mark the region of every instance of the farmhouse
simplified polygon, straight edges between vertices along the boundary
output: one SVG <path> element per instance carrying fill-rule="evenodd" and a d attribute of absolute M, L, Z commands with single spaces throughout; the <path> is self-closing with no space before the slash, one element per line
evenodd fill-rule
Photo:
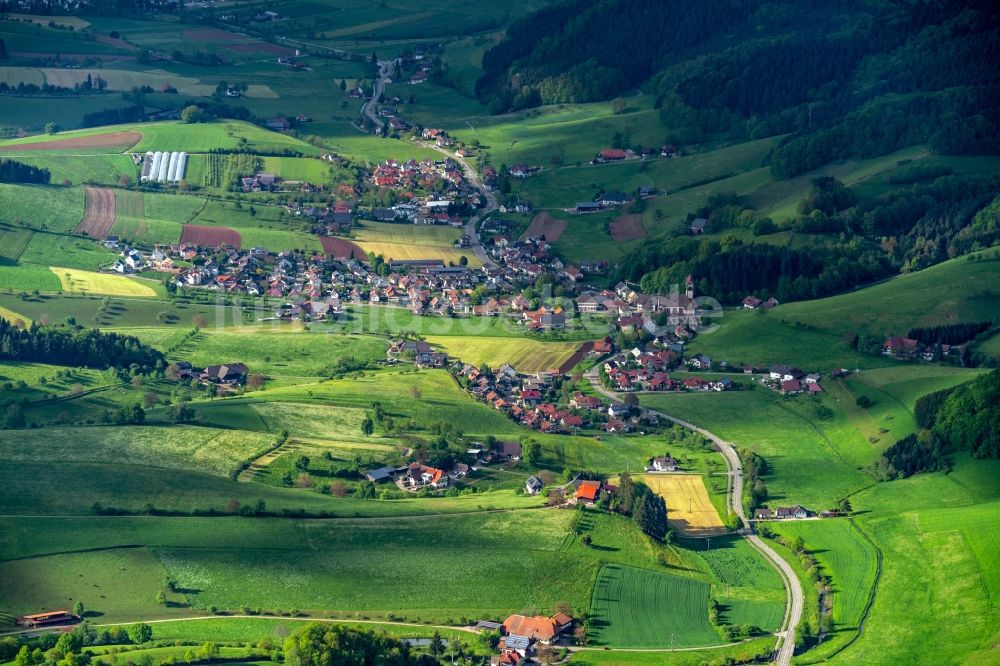
<path fill-rule="evenodd" d="M 759 508 L 753 513 L 756 520 L 781 520 L 804 519 L 809 517 L 809 512 L 799 504 L 791 507 L 780 507 L 773 510 L 766 508 Z"/>
<path fill-rule="evenodd" d="M 602 482 L 597 480 L 585 480 L 580 482 L 576 489 L 575 498 L 575 502 L 590 505 L 596 503 L 600 497 L 602 486 Z"/>
<path fill-rule="evenodd" d="M 647 469 L 647 471 L 654 472 L 674 472 L 678 470 L 679 462 L 668 455 L 663 457 L 657 457 L 652 460 L 650 465 Z"/>
<path fill-rule="evenodd" d="M 406 475 L 403 481 L 406 486 L 410 488 L 420 488 L 428 486 L 436 489 L 448 487 L 448 474 L 439 469 L 427 466 L 415 461 L 406 468 Z"/>
<path fill-rule="evenodd" d="M 543 485 L 542 481 L 535 476 L 530 476 L 527 480 L 525 486 L 525 490 L 527 494 L 532 495 L 536 494 L 540 491 Z"/>
<path fill-rule="evenodd" d="M 498 655 L 491 656 L 490 663 L 491 666 L 518 666 L 523 662 L 524 658 L 518 650 L 514 649 L 505 649 Z"/>
<path fill-rule="evenodd" d="M 199 375 L 199 380 L 222 384 L 229 384 L 229 385 L 241 383 L 245 380 L 248 370 L 247 366 L 242 363 L 232 363 L 225 365 L 214 365 L 206 367 Z"/>
<path fill-rule="evenodd" d="M 691 222 L 690 227 L 691 233 L 695 235 L 699 235 L 705 232 L 708 222 L 708 220 L 704 218 L 697 218 Z"/>
<path fill-rule="evenodd" d="M 610 161 L 624 160 L 629 156 L 627 151 L 623 149 L 605 149 L 600 151 L 599 156 L 602 160 L 612 160 Z"/>
<path fill-rule="evenodd" d="M 536 641 L 546 645 L 550 644 L 563 632 L 572 626 L 573 618 L 563 612 L 549 617 L 537 616 L 511 615 L 504 620 L 503 625 L 504 633 L 509 637 L 527 639 L 529 644 Z"/>

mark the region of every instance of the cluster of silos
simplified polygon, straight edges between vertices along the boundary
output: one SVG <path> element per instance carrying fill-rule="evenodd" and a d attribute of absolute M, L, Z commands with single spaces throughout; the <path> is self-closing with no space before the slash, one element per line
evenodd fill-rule
<path fill-rule="evenodd" d="M 142 174 L 142 180 L 165 183 L 178 182 L 183 178 L 186 166 L 187 154 L 183 152 L 158 152 L 146 152 Z"/>

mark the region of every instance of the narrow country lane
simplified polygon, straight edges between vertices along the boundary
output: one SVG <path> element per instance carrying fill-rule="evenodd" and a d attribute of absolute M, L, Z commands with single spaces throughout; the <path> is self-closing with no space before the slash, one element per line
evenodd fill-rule
<path fill-rule="evenodd" d="M 707 430 L 683 420 L 656 410 L 648 409 L 653 413 L 676 424 L 700 434 L 713 441 L 725 460 L 732 481 L 730 485 L 731 491 L 727 499 L 728 507 L 741 519 L 742 527 L 738 532 L 754 547 L 765 556 L 780 573 L 786 589 L 786 611 L 782 631 L 778 633 L 777 654 L 774 662 L 780 666 L 790 666 L 795 647 L 795 631 L 801 619 L 803 608 L 803 589 L 791 566 L 755 533 L 742 506 L 743 474 L 742 463 L 733 445 Z M 592 387 L 599 393 L 613 402 L 623 402 L 619 396 L 603 387 L 596 371 L 592 370 L 585 374 Z"/>

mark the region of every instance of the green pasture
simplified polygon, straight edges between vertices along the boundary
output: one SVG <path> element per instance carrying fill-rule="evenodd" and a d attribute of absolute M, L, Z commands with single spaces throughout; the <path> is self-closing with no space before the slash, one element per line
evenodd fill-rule
<path fill-rule="evenodd" d="M 4 260 L 0 265 L 0 290 L 8 290 L 12 292 L 30 292 L 34 290 L 45 291 L 56 291 L 61 289 L 61 285 L 57 276 L 46 266 L 12 263 Z"/>
<path fill-rule="evenodd" d="M 195 324 L 194 318 L 201 314 L 211 326 L 225 326 L 244 323 L 255 318 L 256 313 L 231 306 L 175 300 L 171 301 L 162 300 L 110 297 L 105 308 L 104 297 L 60 294 L 45 294 L 23 298 L 17 293 L 0 293 L 0 305 L 41 322 L 59 323 L 72 316 L 80 324 L 93 323 L 103 327 L 157 326 L 168 332 L 172 328 L 188 330 Z M 14 275 L 32 276 L 37 267 L 23 264 L 12 271 Z M 47 288 L 54 290 L 59 289 L 59 279 L 47 268 L 48 274 L 55 278 L 55 285 Z M 39 272 L 38 280 L 48 280 L 45 276 Z M 27 286 L 14 290 L 40 288 Z M 5 267 L 0 266 L 0 275 Z"/>
<path fill-rule="evenodd" d="M 874 460 L 884 447 L 893 442 L 883 442 L 880 446 L 870 445 L 839 411 L 836 402 L 828 397 L 814 403 L 809 397 L 784 398 L 766 389 L 756 387 L 751 390 L 708 395 L 689 394 L 671 395 L 646 394 L 641 397 L 642 404 L 701 426 L 741 448 L 745 447 L 761 454 L 767 461 L 771 471 L 766 480 L 771 505 L 783 505 L 799 503 L 812 510 L 832 507 L 839 498 L 871 483 L 871 478 L 857 468 Z M 824 406 L 829 412 L 816 410 Z"/>
<path fill-rule="evenodd" d="M 875 582 L 877 566 L 877 556 L 874 548 L 850 521 L 838 519 L 821 521 L 777 522 L 770 525 L 773 531 L 790 539 L 801 537 L 807 550 L 811 551 L 825 571 L 832 579 L 832 608 L 834 623 L 834 635 L 831 641 L 836 645 L 842 645 L 855 635 L 866 608 Z"/>
<path fill-rule="evenodd" d="M 5 97 L 5 103 L 0 110 L 0 125 L 32 132 L 42 132 L 47 123 L 53 122 L 64 128 L 78 127 L 82 121 L 85 114 L 97 112 L 110 108 L 124 108 L 132 104 L 116 95 L 89 95 L 80 97 L 53 96 Z M 89 149 L 89 152 L 108 152 L 108 149 Z M 52 139 L 47 135 L 43 135 L 47 138 Z"/>
<path fill-rule="evenodd" d="M 377 517 L 431 515 L 540 507 L 542 498 L 515 494 L 512 490 L 498 490 L 455 497 L 372 500 L 338 498 L 307 490 L 233 481 L 200 471 L 168 469 L 137 465 L 82 463 L 22 462 L 14 463 L 0 462 L 0 471 L 11 481 L 0 488 L 0 507 L 5 515 L 31 515 L 44 514 L 78 516 L 89 515 L 95 502 L 107 507 L 116 507 L 132 512 L 142 512 L 152 505 L 158 510 L 186 512 L 213 510 L 222 514 L 231 500 L 252 507 L 263 500 L 268 511 L 293 514 L 297 511 L 341 517 Z M 68 486 L 73 488 L 73 494 L 63 492 Z"/>
<path fill-rule="evenodd" d="M 471 119 L 460 118 L 444 125 L 454 136 L 467 143 L 478 140 L 494 165 L 525 163 L 549 168 L 554 165 L 584 163 L 590 160 L 602 149 L 611 147 L 616 132 L 624 138 L 627 133 L 629 144 L 658 147 L 665 142 L 666 133 L 653 106 L 653 98 L 645 96 L 629 96 L 626 113 L 614 114 L 610 102 L 550 106 L 524 112 Z"/>
<path fill-rule="evenodd" d="M 542 172 L 524 181 L 519 187 L 520 194 L 529 200 L 559 207 L 573 207 L 577 201 L 591 201 L 598 191 L 620 191 L 631 194 L 641 187 L 654 187 L 661 192 L 672 192 L 684 189 L 693 184 L 711 181 L 758 169 L 778 138 L 767 138 L 671 159 L 655 158 L 643 160 L 630 160 L 595 165 L 567 166 L 556 168 L 546 167 Z"/>
<path fill-rule="evenodd" d="M 61 267 L 93 271 L 113 263 L 117 255 L 90 239 L 49 232 L 35 232 L 19 258 L 22 263 Z"/>
<path fill-rule="evenodd" d="M 0 229 L 0 262 L 7 264 L 11 264 L 16 263 L 29 243 L 34 232 L 32 230 L 11 226 L 4 225 Z"/>
<path fill-rule="evenodd" d="M 0 221 L 39 229 L 66 232 L 72 231 L 81 220 L 84 213 L 84 194 L 82 188 L 70 188 L 51 186 L 0 184 Z"/>
<path fill-rule="evenodd" d="M 138 169 L 128 155 L 101 154 L 91 155 L 28 153 L 22 153 L 17 156 L 18 161 L 38 167 L 48 169 L 52 175 L 52 183 L 64 184 L 67 180 L 70 184 L 96 184 L 113 185 L 118 183 L 121 176 L 127 176 L 134 181 L 138 180 Z"/>
<path fill-rule="evenodd" d="M 48 428 L 24 432 L 0 431 L 0 461 L 17 462 L 49 460 L 67 463 L 86 463 L 138 465 L 176 469 L 194 469 L 225 477 L 242 460 L 253 457 L 273 444 L 275 438 L 266 434 L 235 430 L 226 430 L 189 426 L 160 427 L 144 426 L 126 428 L 110 426 Z"/>
<path fill-rule="evenodd" d="M 133 329 L 131 333 L 147 343 L 161 349 L 172 349 L 171 359 L 186 360 L 198 366 L 236 362 L 246 363 L 251 372 L 274 376 L 315 377 L 342 359 L 353 359 L 363 363 L 384 358 L 387 342 L 373 336 L 344 336 L 304 331 L 284 322 L 276 322 L 276 327 L 254 326 L 232 330 L 204 329 L 178 349 L 174 347 L 189 331 L 160 328 Z"/>
<path fill-rule="evenodd" d="M 131 622 L 140 620 L 183 615 L 186 611 L 181 605 L 161 606 L 153 601 L 162 588 L 167 571 L 149 548 L 123 548 L 59 554 L 0 563 L 0 578 L 6 581 L 17 581 L 16 585 L 0 585 L 0 606 L 18 614 L 70 608 L 78 601 L 82 601 L 88 610 L 88 619 L 98 622 L 107 621 Z"/>
<path fill-rule="evenodd" d="M 751 663 L 755 660 L 765 659 L 774 648 L 774 638 L 764 637 L 738 644 L 733 646 L 672 652 L 660 650 L 653 651 L 592 647 L 575 652 L 568 662 L 574 666 L 606 666 L 610 664 L 618 666 L 703 666 L 713 660 L 733 659 L 736 663 Z"/>
<path fill-rule="evenodd" d="M 1 361 L 0 366 L 0 384 L 4 385 L 4 396 L 14 399 L 30 401 L 50 400 L 69 397 L 76 387 L 84 391 L 96 389 L 108 385 L 107 379 L 97 370 L 85 369 L 68 369 L 40 363 L 9 361 Z M 68 371 L 69 375 L 61 378 L 56 378 L 56 371 Z M 9 439 L 14 431 L 0 431 L 0 435 Z M 13 386 L 6 386 L 9 381 Z M 20 382 L 26 384 L 21 387 Z"/>
<path fill-rule="evenodd" d="M 279 208 L 272 206 L 254 206 L 254 213 L 250 212 L 251 204 L 230 203 L 210 200 L 191 222 L 194 224 L 212 226 L 223 226 L 232 228 L 240 232 L 243 248 L 265 247 L 274 252 L 294 249 L 322 252 L 322 246 L 316 236 L 292 225 L 302 225 L 297 221 L 291 221 L 279 215 Z"/>
<path fill-rule="evenodd" d="M 769 314 L 789 323 L 799 322 L 814 329 L 835 334 L 852 333 L 882 335 L 904 335 L 913 326 L 931 326 L 950 323 L 982 321 L 994 318 L 1000 306 L 1000 297 L 995 288 L 1000 276 L 1000 258 L 995 251 L 984 251 L 950 260 L 915 273 L 897 276 L 875 285 L 852 292 L 817 300 L 792 303 L 779 306 Z"/>
<path fill-rule="evenodd" d="M 589 616 L 590 631 L 594 645 L 638 648 L 704 645 L 722 643 L 708 621 L 709 584 L 703 582 L 638 568 L 613 565 L 606 565 L 601 570 L 592 595 Z"/>
<path fill-rule="evenodd" d="M 108 132 L 117 129 L 133 129 L 142 133 L 144 138 L 132 149 L 136 152 L 155 151 L 184 151 L 190 153 L 205 153 L 215 149 L 232 149 L 237 147 L 241 139 L 245 139 L 247 148 L 261 154 L 290 151 L 301 153 L 305 155 L 319 155 L 319 149 L 295 138 L 240 121 L 224 120 L 208 123 L 189 125 L 175 121 L 105 128 Z"/>

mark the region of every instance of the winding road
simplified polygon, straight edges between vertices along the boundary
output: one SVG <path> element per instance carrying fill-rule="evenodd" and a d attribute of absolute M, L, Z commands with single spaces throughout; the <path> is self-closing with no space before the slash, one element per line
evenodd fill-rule
<path fill-rule="evenodd" d="M 778 638 L 774 662 L 780 666 L 790 666 L 795 646 L 795 631 L 802 617 L 804 598 L 802 586 L 791 566 L 755 533 L 746 515 L 742 504 L 743 484 L 743 468 L 738 454 L 732 444 L 704 429 L 686 421 L 652 409 L 646 409 L 651 413 L 697 433 L 711 440 L 724 457 L 732 483 L 727 500 L 728 508 L 740 518 L 742 526 L 738 531 L 755 548 L 767 558 L 781 575 L 786 591 L 786 611 L 782 630 L 776 634 Z M 599 393 L 613 402 L 622 402 L 621 397 L 603 387 L 595 369 L 585 374 L 592 387 Z"/>
<path fill-rule="evenodd" d="M 484 187 L 478 173 L 473 166 L 464 159 L 445 149 L 432 144 L 427 144 L 427 147 L 444 155 L 460 164 L 463 170 L 465 179 L 482 194 L 486 202 L 486 206 L 467 221 L 464 227 L 464 232 L 470 239 L 470 246 L 481 263 L 486 267 L 494 268 L 498 265 L 488 256 L 481 244 L 477 229 L 478 223 L 499 208 L 495 194 Z"/>
<path fill-rule="evenodd" d="M 394 67 L 394 60 L 387 61 L 378 61 L 378 75 L 375 80 L 373 90 L 372 97 L 362 105 L 361 111 L 363 116 L 367 118 L 378 128 L 378 132 L 382 132 L 386 124 L 377 116 L 377 110 L 378 100 L 382 97 L 387 80 L 391 77 Z"/>

